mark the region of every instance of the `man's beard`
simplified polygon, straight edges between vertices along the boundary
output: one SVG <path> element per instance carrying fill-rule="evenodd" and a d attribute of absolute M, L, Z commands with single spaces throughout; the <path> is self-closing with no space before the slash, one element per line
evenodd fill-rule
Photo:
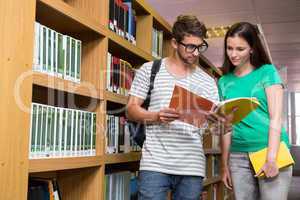
<path fill-rule="evenodd" d="M 182 61 L 187 65 L 194 65 L 196 62 L 196 57 L 192 62 L 190 61 L 189 60 L 189 59 L 183 57 L 183 56 L 177 49 L 177 54 Z"/>

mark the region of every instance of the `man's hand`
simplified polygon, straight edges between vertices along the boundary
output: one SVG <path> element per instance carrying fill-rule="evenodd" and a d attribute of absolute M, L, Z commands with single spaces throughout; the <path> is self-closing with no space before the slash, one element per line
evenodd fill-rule
<path fill-rule="evenodd" d="M 179 119 L 179 112 L 172 108 L 164 108 L 160 110 L 157 115 L 157 122 L 162 123 L 168 123 L 173 121 L 177 119 Z"/>

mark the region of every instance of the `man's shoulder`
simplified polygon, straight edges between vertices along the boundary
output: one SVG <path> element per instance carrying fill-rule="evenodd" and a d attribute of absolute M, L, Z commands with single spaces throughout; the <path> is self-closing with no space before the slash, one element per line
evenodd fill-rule
<path fill-rule="evenodd" d="M 195 72 L 199 77 L 200 75 L 200 79 L 204 79 L 206 81 L 215 83 L 216 82 L 214 78 L 212 77 L 206 72 L 202 69 L 201 68 L 200 66 L 197 66 Z"/>

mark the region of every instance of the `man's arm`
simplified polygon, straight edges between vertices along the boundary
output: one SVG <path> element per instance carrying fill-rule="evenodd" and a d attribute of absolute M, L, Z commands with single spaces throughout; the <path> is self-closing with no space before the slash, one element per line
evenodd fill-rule
<path fill-rule="evenodd" d="M 138 122 L 142 122 L 153 123 L 158 121 L 158 112 L 151 112 L 145 109 L 141 106 L 143 104 L 144 100 L 138 97 L 129 95 L 129 99 L 127 105 L 127 115 L 128 119 L 134 121 Z"/>
<path fill-rule="evenodd" d="M 179 113 L 174 109 L 168 108 L 164 108 L 162 109 L 158 112 L 149 111 L 145 109 L 141 106 L 143 104 L 144 100 L 138 97 L 134 96 L 129 96 L 129 99 L 127 105 L 127 116 L 130 120 L 138 122 L 155 123 L 166 123 L 170 122 L 179 118 Z"/>

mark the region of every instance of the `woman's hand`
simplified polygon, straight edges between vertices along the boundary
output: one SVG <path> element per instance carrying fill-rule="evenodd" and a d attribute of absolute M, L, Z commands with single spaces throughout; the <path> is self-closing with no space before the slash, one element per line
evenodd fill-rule
<path fill-rule="evenodd" d="M 234 115 L 234 114 L 237 110 L 237 108 L 235 108 L 227 115 L 221 113 L 209 112 L 206 117 L 207 120 L 210 125 L 209 130 L 210 128 L 210 132 L 220 135 L 228 133 L 232 131 L 232 122 Z"/>
<path fill-rule="evenodd" d="M 226 167 L 222 167 L 221 172 L 221 177 L 222 181 L 227 188 L 231 190 L 232 190 L 232 181 L 230 172 L 228 166 L 224 166 Z"/>
<path fill-rule="evenodd" d="M 275 159 L 274 161 L 266 161 L 266 162 L 263 166 L 255 176 L 256 177 L 257 177 L 261 174 L 264 173 L 267 178 L 271 178 L 277 176 L 279 172 L 279 170 L 277 166 Z"/>

